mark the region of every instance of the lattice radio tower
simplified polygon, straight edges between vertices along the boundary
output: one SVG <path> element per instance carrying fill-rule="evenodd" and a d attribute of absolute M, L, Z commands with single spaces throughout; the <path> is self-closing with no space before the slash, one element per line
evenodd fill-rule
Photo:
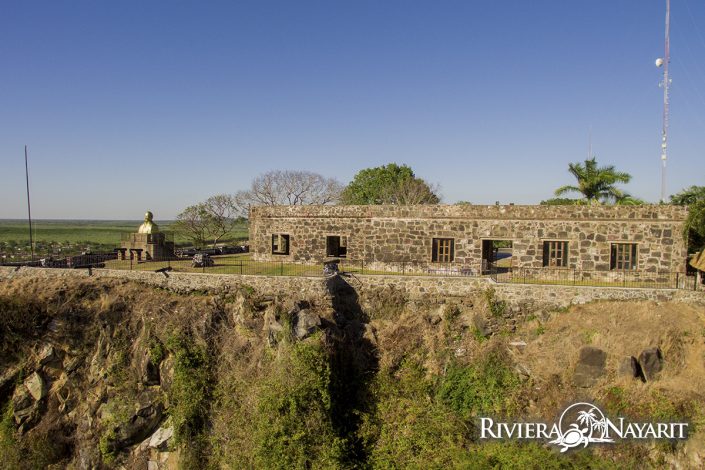
<path fill-rule="evenodd" d="M 656 67 L 663 67 L 663 79 L 660 85 L 663 89 L 663 118 L 662 131 L 661 154 L 661 193 L 660 198 L 661 202 L 666 202 L 666 177 L 667 155 L 669 117 L 669 95 L 671 80 L 669 76 L 670 50 L 670 0 L 666 0 L 665 33 L 665 53 L 663 58 L 656 59 Z"/>

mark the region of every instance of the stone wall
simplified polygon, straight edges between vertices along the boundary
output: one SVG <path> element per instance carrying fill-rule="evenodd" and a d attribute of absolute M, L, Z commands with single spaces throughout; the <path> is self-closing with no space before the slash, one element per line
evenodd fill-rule
<path fill-rule="evenodd" d="M 371 275 L 344 278 L 363 302 L 385 289 L 398 292 L 405 301 L 440 304 L 452 299 L 474 298 L 491 288 L 495 290 L 497 299 L 505 301 L 509 307 L 521 307 L 531 304 L 538 308 L 562 308 L 574 304 L 581 304 L 597 300 L 643 300 L 684 302 L 705 305 L 705 292 L 680 289 L 659 289 L 512 284 L 498 284 L 487 278 Z M 170 273 L 168 278 L 163 273 L 101 269 L 80 270 L 41 268 L 19 268 L 0 267 L 0 282 L 16 276 L 31 276 L 38 279 L 77 278 L 112 278 L 130 280 L 183 293 L 197 291 L 227 291 L 245 287 L 263 296 L 313 300 L 325 302 L 330 299 L 329 281 L 321 277 L 226 275 L 191 273 Z"/>
<path fill-rule="evenodd" d="M 229 275 L 169 272 L 167 277 L 162 273 L 143 271 L 137 271 L 102 269 L 92 269 L 90 272 L 86 269 L 19 268 L 21 269 L 0 266 L 0 281 L 17 276 L 32 276 L 39 279 L 74 278 L 109 278 L 129 280 L 182 293 L 201 291 L 227 291 L 242 288 L 251 289 L 259 295 L 271 297 L 290 297 L 294 294 L 307 299 L 315 299 L 327 297 L 326 280 L 320 277 L 269 276 L 249 275 Z"/>
<path fill-rule="evenodd" d="M 376 276 L 360 276 L 361 283 L 350 282 L 363 298 L 373 294 L 376 290 L 390 288 L 404 293 L 405 297 L 413 301 L 424 301 L 431 304 L 442 303 L 448 299 L 469 298 L 475 297 L 489 289 L 494 289 L 497 299 L 505 301 L 510 306 L 520 306 L 529 303 L 546 308 L 559 308 L 601 300 L 614 300 L 618 301 L 635 300 L 669 301 L 705 304 L 705 292 L 680 289 L 631 288 L 545 285 L 525 284 L 496 284 L 488 278 L 438 277 L 422 276 Z"/>
<path fill-rule="evenodd" d="M 553 240 L 568 241 L 568 267 L 584 271 L 610 271 L 611 244 L 623 242 L 635 243 L 637 247 L 637 270 L 648 272 L 685 272 L 686 247 L 681 234 L 688 209 L 676 206 L 508 206 L 438 205 L 434 206 L 298 206 L 254 207 L 250 213 L 250 243 L 255 259 L 264 261 L 319 262 L 326 258 L 326 236 L 336 235 L 347 237 L 347 258 L 354 260 L 363 260 L 370 269 L 384 269 L 385 265 L 402 262 L 424 266 L 431 265 L 433 238 L 454 238 L 454 264 L 474 272 L 482 270 L 483 240 L 510 240 L 513 245 L 513 267 L 543 268 L 543 242 Z M 289 253 L 285 255 L 272 254 L 272 234 L 289 234 Z"/>

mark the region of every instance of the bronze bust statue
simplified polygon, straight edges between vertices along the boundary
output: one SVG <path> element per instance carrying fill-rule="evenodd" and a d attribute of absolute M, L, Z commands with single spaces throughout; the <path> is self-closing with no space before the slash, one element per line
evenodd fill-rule
<path fill-rule="evenodd" d="M 151 211 L 147 211 L 145 215 L 144 222 L 145 223 L 141 224 L 138 230 L 138 233 L 143 234 L 151 234 L 158 233 L 159 229 L 156 223 L 153 222 L 153 215 Z"/>

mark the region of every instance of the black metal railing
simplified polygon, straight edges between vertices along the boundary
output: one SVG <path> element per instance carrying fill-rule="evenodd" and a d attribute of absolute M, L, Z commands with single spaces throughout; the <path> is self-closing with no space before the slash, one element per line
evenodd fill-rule
<path fill-rule="evenodd" d="M 705 290 L 705 286 L 697 280 L 696 276 L 678 272 L 613 271 L 585 271 L 567 268 L 540 268 L 494 267 L 486 273 L 464 264 L 454 263 L 369 262 L 362 260 L 343 259 L 337 259 L 338 271 L 343 273 L 371 275 L 391 275 L 457 277 L 488 277 L 498 283 L 640 288 Z M 186 257 L 172 257 L 160 259 L 147 259 L 136 254 L 101 253 L 80 255 L 63 258 L 45 258 L 31 262 L 4 264 L 15 266 L 66 268 L 101 268 L 136 271 L 179 272 L 246 275 L 279 276 L 303 276 L 324 277 L 324 261 L 300 263 L 285 261 L 256 261 L 248 253 L 214 256 L 204 254 Z"/>
<path fill-rule="evenodd" d="M 586 286 L 601 287 L 652 288 L 668 289 L 684 289 L 699 290 L 696 277 L 677 272 L 653 272 L 622 270 L 600 271 L 579 270 L 568 268 L 518 268 L 514 267 L 503 271 L 494 270 L 489 276 L 498 283 L 512 283 L 529 284 Z"/>
<path fill-rule="evenodd" d="M 20 265 L 32 267 L 69 268 L 84 268 L 88 267 L 140 271 L 158 271 L 193 272 L 223 274 L 289 276 L 324 276 L 323 264 L 332 260 L 301 263 L 286 261 L 263 261 L 253 260 L 249 254 L 243 254 L 212 256 L 207 253 L 201 253 L 191 256 L 162 258 L 160 259 L 148 258 L 145 254 L 125 251 L 121 253 L 109 253 L 77 256 L 62 258 L 46 258 L 32 262 L 11 263 L 14 265 Z M 374 275 L 390 274 L 416 276 L 462 276 L 466 277 L 479 276 L 479 272 L 464 264 L 452 263 L 430 263 L 426 264 L 405 262 L 386 263 L 371 263 L 360 260 L 337 259 L 338 270 L 344 273 Z"/>
<path fill-rule="evenodd" d="M 164 270 L 178 272 L 194 272 L 220 274 L 287 276 L 324 276 L 324 261 L 318 262 L 297 263 L 285 261 L 259 261 L 251 259 L 248 255 L 227 255 L 223 256 L 197 256 L 185 258 L 174 258 L 157 260 L 117 259 L 105 263 L 105 268 L 150 271 Z M 436 263 L 425 265 L 414 263 L 401 262 L 395 263 L 367 263 L 363 260 L 354 260 L 342 259 L 337 262 L 338 270 L 343 273 L 373 275 L 379 275 L 390 274 L 415 276 L 479 276 L 478 272 L 464 265 L 449 263 Z"/>

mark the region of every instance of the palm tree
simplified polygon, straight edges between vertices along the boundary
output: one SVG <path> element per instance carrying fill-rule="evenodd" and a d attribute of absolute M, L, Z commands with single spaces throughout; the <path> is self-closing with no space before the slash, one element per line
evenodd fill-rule
<path fill-rule="evenodd" d="M 687 242 L 689 252 L 696 252 L 705 249 L 705 186 L 693 186 L 683 190 L 677 194 L 671 196 L 671 203 L 677 205 L 688 205 L 688 215 L 684 227 L 683 234 L 684 238 Z"/>
<path fill-rule="evenodd" d="M 647 203 L 643 199 L 633 196 L 628 193 L 623 193 L 620 197 L 616 198 L 615 203 L 617 205 L 643 205 Z"/>
<path fill-rule="evenodd" d="M 590 204 L 614 201 L 618 200 L 624 196 L 623 192 L 614 186 L 618 183 L 628 183 L 632 177 L 628 173 L 615 171 L 614 166 L 610 166 L 598 167 L 595 157 L 584 161 L 584 164 L 579 162 L 569 164 L 569 171 L 577 180 L 577 186 L 571 185 L 566 185 L 559 188 L 554 192 L 557 197 L 569 192 L 578 192 L 582 194 L 585 201 Z"/>

